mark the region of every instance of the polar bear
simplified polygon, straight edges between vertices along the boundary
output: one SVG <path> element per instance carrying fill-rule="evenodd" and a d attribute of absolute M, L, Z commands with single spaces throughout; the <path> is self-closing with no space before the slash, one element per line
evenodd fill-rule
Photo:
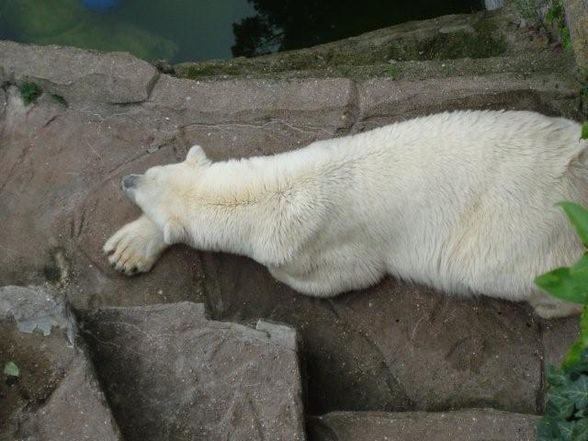
<path fill-rule="evenodd" d="M 115 269 L 128 275 L 149 271 L 163 250 L 171 244 L 182 242 L 201 250 L 222 251 L 248 256 L 266 266 L 275 278 L 302 293 L 319 297 L 333 296 L 346 291 L 368 287 L 388 275 L 428 285 L 451 294 L 478 294 L 531 303 L 540 317 L 550 318 L 578 313 L 579 306 L 559 301 L 538 290 L 532 281 L 538 275 L 559 266 L 573 264 L 585 250 L 556 202 L 567 200 L 588 204 L 588 142 L 579 139 L 580 125 L 572 121 L 524 111 L 459 111 L 416 118 L 351 136 L 318 141 L 298 150 L 264 157 L 212 162 L 198 145 L 190 149 L 184 162 L 150 168 L 145 174 L 123 177 L 122 189 L 144 214 L 118 231 L 105 243 L 104 250 Z"/>

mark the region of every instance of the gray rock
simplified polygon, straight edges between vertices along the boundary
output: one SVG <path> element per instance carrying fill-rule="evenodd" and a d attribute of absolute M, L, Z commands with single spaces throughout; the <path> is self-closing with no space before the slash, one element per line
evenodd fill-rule
<path fill-rule="evenodd" d="M 5 89 L 0 88 L 0 120 L 4 117 L 7 104 L 6 99 L 6 94 L 4 90 Z M 0 72 L 0 78 L 2 74 L 0 70 Z"/>
<path fill-rule="evenodd" d="M 120 176 L 182 159 L 190 145 L 198 142 L 214 160 L 292 150 L 316 140 L 347 134 L 430 112 L 466 108 L 518 108 L 576 117 L 581 87 L 570 78 L 567 55 L 532 51 L 532 43 L 517 29 L 508 42 L 507 54 L 519 54 L 516 59 L 497 58 L 445 61 L 423 59 L 417 51 L 415 60 L 399 66 L 408 72 L 397 81 L 381 78 L 358 82 L 347 79 L 332 79 L 187 81 L 162 75 L 148 97 L 149 84 L 157 75 L 142 64 L 126 69 L 133 60 L 122 54 L 99 54 L 69 49 L 43 48 L 1 43 L 0 74 L 4 78 L 46 78 L 43 88 L 56 94 L 66 84 L 75 104 L 67 108 L 45 97 L 25 108 L 15 87 L 8 87 L 6 113 L 0 116 L 1 151 L 0 164 L 0 284 L 25 285 L 49 282 L 61 288 L 76 307 L 87 308 L 189 301 L 206 302 L 213 318 L 254 324 L 259 318 L 291 324 L 301 331 L 308 377 L 308 411 L 315 414 L 336 410 L 436 410 L 487 405 L 510 411 L 537 412 L 541 401 L 542 337 L 546 348 L 548 340 L 524 306 L 484 299 L 469 300 L 444 297 L 427 289 L 390 280 L 374 288 L 324 301 L 301 296 L 273 280 L 264 268 L 239 256 L 201 253 L 182 246 L 171 247 L 148 275 L 129 279 L 110 270 L 100 248 L 110 235 L 139 212 L 119 191 Z M 347 42 L 359 51 L 411 35 L 413 49 L 433 35 L 445 37 L 478 28 L 480 17 L 437 18 L 424 24 L 408 23 L 400 29 L 373 34 L 371 42 Z M 97 72 L 117 80 L 112 90 L 124 89 L 126 101 L 144 101 L 121 106 L 104 103 L 115 100 L 104 85 L 85 82 Z M 500 12 L 488 15 L 501 33 L 514 26 Z M 277 340 L 291 341 L 287 333 Z"/>
<path fill-rule="evenodd" d="M 369 129 L 395 121 L 407 119 L 421 115 L 449 110 L 482 109 L 533 110 L 552 115 L 562 115 L 570 118 L 581 119 L 578 106 L 579 91 L 577 83 L 573 80 L 564 78 L 560 75 L 536 75 L 531 78 L 521 79 L 520 75 L 506 74 L 491 74 L 482 76 L 451 77 L 417 81 L 397 81 L 386 79 L 367 80 L 359 84 L 360 121 L 357 126 L 362 129 Z"/>
<path fill-rule="evenodd" d="M 462 411 L 435 413 L 416 412 L 396 413 L 370 412 L 361 413 L 343 412 L 336 412 L 317 418 L 312 418 L 309 423 L 309 440 L 314 441 L 475 441 L 533 441 L 535 437 L 535 426 L 539 417 L 529 415 L 501 412 L 490 409 L 472 409 Z"/>
<path fill-rule="evenodd" d="M 54 298 L 54 294 L 46 288 L 33 286 L 29 287 L 9 286 L 4 287 L 0 287 L 0 320 L 6 320 L 12 318 L 16 321 L 17 327 L 20 332 L 31 333 L 38 331 L 46 336 L 50 335 L 53 327 L 65 329 L 68 325 L 63 304 Z"/>
<path fill-rule="evenodd" d="M 93 354 L 98 373 L 126 440 L 211 440 L 215 439 L 297 441 L 305 440 L 300 378 L 294 332 L 268 323 L 259 324 L 261 331 L 236 324 L 210 321 L 206 318 L 203 304 L 179 303 L 180 304 L 130 308 L 108 308 L 84 314 L 84 334 Z"/>
<path fill-rule="evenodd" d="M 501 8 L 504 6 L 504 0 L 484 0 L 484 5 L 487 10 L 493 10 Z"/>
<path fill-rule="evenodd" d="M 577 340 L 580 332 L 579 317 L 571 317 L 563 319 L 544 321 L 542 328 L 542 336 L 544 351 L 545 364 L 559 366 L 562 362 L 565 355 L 570 346 Z"/>
<path fill-rule="evenodd" d="M 223 320 L 249 321 L 264 318 L 287 323 L 298 329 L 303 339 L 308 376 L 308 413 L 319 414 L 335 410 L 438 410 L 456 408 L 489 406 L 505 410 L 529 413 L 537 413 L 542 384 L 542 348 L 538 323 L 528 308 L 523 305 L 483 298 L 467 299 L 440 294 L 426 288 L 389 279 L 370 289 L 322 300 L 299 295 L 287 287 L 274 281 L 264 268 L 244 258 L 219 254 L 205 254 L 203 258 L 204 279 L 203 288 L 214 317 Z"/>
<path fill-rule="evenodd" d="M 521 18 L 508 7 L 498 11 L 448 15 L 425 20 L 408 22 L 380 29 L 349 38 L 303 49 L 282 52 L 251 58 L 240 57 L 227 60 L 213 60 L 197 63 L 184 63 L 174 66 L 175 75 L 190 79 L 243 77 L 266 78 L 318 77 L 341 77 L 364 78 L 374 76 L 385 77 L 390 75 L 388 60 L 409 61 L 477 59 L 481 60 L 492 57 L 526 58 L 532 52 L 527 68 L 533 70 L 533 58 L 548 49 L 549 42 L 546 36 L 522 26 L 517 26 Z M 401 65 L 399 69 L 400 74 L 405 68 Z"/>
<path fill-rule="evenodd" d="M 125 103 L 140 102 L 146 100 L 158 76 L 156 69 L 151 65 L 126 53 L 100 53 L 67 47 L 26 45 L 7 41 L 0 41 L 0 82 L 8 81 L 12 82 L 31 81 L 36 82 L 45 90 L 63 97 L 69 102 L 88 101 L 111 103 Z"/>
<path fill-rule="evenodd" d="M 123 441 L 117 426 L 95 377 L 93 368 L 81 355 L 73 361 L 68 372 L 59 385 L 42 407 L 33 414 L 22 418 L 18 432 L 19 439 L 34 441 Z"/>
<path fill-rule="evenodd" d="M 572 46 L 575 52 L 577 64 L 584 69 L 588 69 L 588 2 L 585 0 L 562 0 L 565 8 L 566 19 L 572 41 Z"/>
<path fill-rule="evenodd" d="M 72 441 L 89 440 L 121 441 L 116 424 L 105 401 L 83 347 L 73 346 L 75 324 L 52 289 L 40 287 L 12 287 L 0 287 L 0 395 L 2 402 L 0 409 L 0 440 L 55 441 L 59 440 Z M 18 367 L 18 375 L 10 377 L 2 371 L 7 362 L 13 362 Z"/>
<path fill-rule="evenodd" d="M 230 122 L 245 125 L 253 123 L 268 125 L 275 121 L 290 125 L 314 128 L 314 130 L 333 128 L 345 128 L 351 124 L 349 113 L 352 105 L 353 83 L 346 79 L 314 79 L 283 81 L 262 80 L 194 81 L 175 78 L 163 74 L 155 87 L 147 106 L 169 116 L 178 115 L 181 124 L 220 124 L 225 125 Z"/>

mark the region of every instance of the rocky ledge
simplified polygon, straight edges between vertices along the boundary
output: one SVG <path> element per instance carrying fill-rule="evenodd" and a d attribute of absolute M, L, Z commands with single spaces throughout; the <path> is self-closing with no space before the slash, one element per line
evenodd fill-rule
<path fill-rule="evenodd" d="M 128 279 L 112 271 L 100 251 L 105 239 L 138 212 L 119 192 L 120 177 L 154 165 L 182 160 L 190 145 L 199 143 L 214 160 L 287 151 L 319 139 L 350 134 L 422 114 L 455 109 L 525 109 L 582 120 L 585 116 L 583 85 L 575 74 L 573 56 L 509 18 L 502 40 L 505 52 L 526 34 L 525 51 L 481 54 L 481 58 L 402 59 L 398 76 L 389 70 L 358 75 L 338 71 L 334 77 L 319 75 L 241 75 L 191 79 L 161 73 L 147 63 L 125 54 L 102 54 L 67 48 L 30 46 L 0 41 L 0 261 L 0 285 L 18 285 L 0 291 L 0 360 L 18 365 L 19 376 L 1 375 L 0 396 L 1 439 L 216 439 L 301 439 L 322 440 L 429 439 L 434 440 L 533 439 L 532 426 L 543 405 L 543 372 L 547 363 L 556 362 L 577 333 L 575 319 L 543 322 L 524 305 L 486 299 L 461 299 L 390 279 L 372 288 L 323 301 L 302 296 L 275 281 L 255 262 L 238 256 L 202 253 L 178 245 L 167 252 L 149 275 Z M 423 26 L 423 32 L 471 32 L 482 21 L 497 15 L 441 19 Z M 23 100 L 22 87 L 25 82 L 38 84 L 41 94 L 30 103 Z M 397 40 L 419 32 L 418 23 L 391 31 Z"/>

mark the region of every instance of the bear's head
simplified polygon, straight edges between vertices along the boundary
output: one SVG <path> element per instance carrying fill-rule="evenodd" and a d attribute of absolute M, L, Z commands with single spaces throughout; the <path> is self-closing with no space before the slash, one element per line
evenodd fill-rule
<path fill-rule="evenodd" d="M 146 215 L 163 231 L 165 243 L 171 244 L 183 241 L 186 237 L 185 227 L 181 221 L 189 203 L 190 195 L 196 188 L 199 175 L 203 168 L 208 167 L 211 163 L 200 146 L 194 145 L 189 151 L 185 160 L 179 163 L 153 167 L 147 170 L 143 175 L 133 174 L 123 177 L 121 184 L 122 189 L 129 199 L 139 206 Z"/>

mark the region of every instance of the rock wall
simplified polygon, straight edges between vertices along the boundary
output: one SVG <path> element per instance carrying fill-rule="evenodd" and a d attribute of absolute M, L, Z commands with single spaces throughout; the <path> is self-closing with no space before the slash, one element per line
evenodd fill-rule
<path fill-rule="evenodd" d="M 473 60 L 469 56 L 421 60 L 418 50 L 414 58 L 382 64 L 374 69 L 361 65 L 319 69 L 263 71 L 279 62 L 263 59 L 246 73 L 202 75 L 193 80 L 162 73 L 148 63 L 121 53 L 104 54 L 52 46 L 40 47 L 0 41 L 0 285 L 48 285 L 77 310 L 89 356 L 74 364 L 75 354 L 49 363 L 58 374 L 44 396 L 48 414 L 29 427 L 38 432 L 67 414 L 58 411 L 76 389 L 103 392 L 100 417 L 111 422 L 103 439 L 138 439 L 138 435 L 162 439 L 194 439 L 220 432 L 225 414 L 237 429 L 250 426 L 252 435 L 241 432 L 234 439 L 282 439 L 303 439 L 301 423 L 307 415 L 311 440 L 375 439 L 375 435 L 392 438 L 447 440 L 446 432 L 458 439 L 507 439 L 512 430 L 522 439 L 532 439 L 532 424 L 542 408 L 544 364 L 556 361 L 577 332 L 576 319 L 542 322 L 524 305 L 486 299 L 460 299 L 391 279 L 369 289 L 324 301 L 302 296 L 273 280 L 265 269 L 245 257 L 197 252 L 181 245 L 168 250 L 150 274 L 128 279 L 110 269 L 100 249 L 108 236 L 139 213 L 119 192 L 120 176 L 182 159 L 192 144 L 199 143 L 214 160 L 288 151 L 320 139 L 351 134 L 418 115 L 454 109 L 522 109 L 584 119 L 582 89 L 571 54 L 553 49 L 545 35 L 524 27 L 516 17 L 504 22 L 500 37 L 504 51 Z M 416 48 L 431 35 L 467 35 L 482 22 L 512 13 L 501 11 L 474 17 L 457 16 L 402 26 L 385 34 L 414 42 L 404 48 Z M 23 365 L 22 381 L 38 378 L 28 364 L 19 360 L 31 351 L 16 352 L 17 324 L 0 301 L 0 331 L 0 353 Z M 266 327 L 251 329 L 259 319 L 285 324 L 298 331 L 301 346 L 276 355 L 292 331 L 274 333 Z M 19 89 L 26 81 L 40 85 L 42 95 L 26 105 Z M 265 380 L 259 382 L 237 366 L 254 366 L 252 347 L 262 350 L 255 372 Z M 210 375 L 213 370 L 222 376 L 218 400 Z M 242 335 L 225 348 L 224 334 Z M 222 336 L 206 344 L 209 327 Z M 320 48 L 312 54 L 330 54 L 331 49 Z M 217 320 L 238 322 L 242 325 L 218 324 Z M 202 303 L 213 321 L 203 318 Z M 220 406 L 218 415 L 205 406 Z M 75 433 L 71 439 L 93 439 Z M 16 400 L 11 416 L 23 402 Z M 241 391 L 229 399 L 229 390 Z"/>

